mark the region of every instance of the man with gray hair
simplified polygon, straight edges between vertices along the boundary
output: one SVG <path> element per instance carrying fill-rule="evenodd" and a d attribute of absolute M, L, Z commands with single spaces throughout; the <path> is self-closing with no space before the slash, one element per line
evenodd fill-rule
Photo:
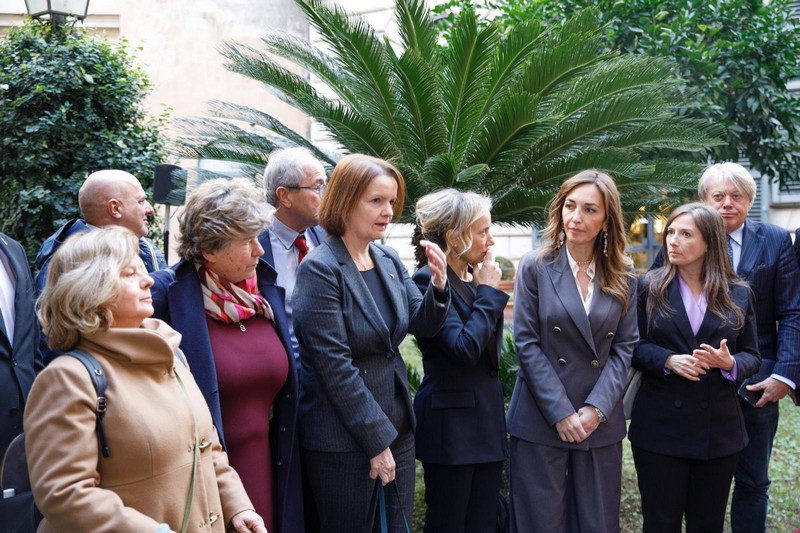
<path fill-rule="evenodd" d="M 291 299 L 295 284 L 298 265 L 309 251 L 320 244 L 326 235 L 317 225 L 317 211 L 326 187 L 327 178 L 323 165 L 305 148 L 296 147 L 271 152 L 264 174 L 264 186 L 267 202 L 275 208 L 272 225 L 260 235 L 259 240 L 265 252 L 262 257 L 277 271 L 277 284 L 285 290 L 285 303 L 295 361 L 300 353 L 292 324 L 292 308 Z"/>
<path fill-rule="evenodd" d="M 36 257 L 35 264 L 39 271 L 36 277 L 36 285 L 39 293 L 43 288 L 46 280 L 47 266 L 50 259 L 66 238 L 76 233 L 92 229 L 115 225 L 124 227 L 130 230 L 139 238 L 140 248 L 139 254 L 149 272 L 157 271 L 168 267 L 164 257 L 151 240 L 145 237 L 148 231 L 148 218 L 153 214 L 153 210 L 138 179 L 130 173 L 120 170 L 100 170 L 89 175 L 81 186 L 78 196 L 78 203 L 84 218 L 71 220 L 46 239 Z"/>
<path fill-rule="evenodd" d="M 731 510 L 731 525 L 733 533 L 755 533 L 765 531 L 770 480 L 768 472 L 773 440 L 777 430 L 779 413 L 778 401 L 800 385 L 800 273 L 788 231 L 774 225 L 746 220 L 756 192 L 756 184 L 751 174 L 740 164 L 728 162 L 709 166 L 698 183 L 698 193 L 701 201 L 717 210 L 724 219 L 728 241 L 729 253 L 736 273 L 749 284 L 755 296 L 758 342 L 762 361 L 759 373 L 748 380 L 746 388 L 760 396 L 754 406 L 741 402 L 749 443 L 742 453 L 737 468 Z"/>

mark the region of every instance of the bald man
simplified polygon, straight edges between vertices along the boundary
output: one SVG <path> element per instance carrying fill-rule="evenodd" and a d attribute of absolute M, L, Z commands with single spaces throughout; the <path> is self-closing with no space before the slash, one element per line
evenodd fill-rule
<path fill-rule="evenodd" d="M 164 258 L 151 240 L 145 237 L 148 231 L 148 218 L 153 214 L 153 210 L 138 179 L 130 173 L 119 170 L 102 170 L 93 173 L 88 176 L 79 190 L 78 201 L 84 219 L 73 219 L 63 226 L 44 242 L 36 258 L 35 264 L 39 271 L 36 278 L 37 289 L 40 293 L 45 285 L 48 261 L 67 237 L 74 234 L 92 229 L 116 225 L 129 229 L 140 238 L 140 256 L 149 272 L 157 271 L 168 267 Z"/>

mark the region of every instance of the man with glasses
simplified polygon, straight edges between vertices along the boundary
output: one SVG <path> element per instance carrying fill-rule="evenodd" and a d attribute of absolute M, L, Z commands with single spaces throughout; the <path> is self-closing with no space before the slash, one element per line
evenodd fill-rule
<path fill-rule="evenodd" d="M 291 297 L 294 289 L 298 265 L 308 252 L 319 244 L 326 236 L 323 230 L 317 226 L 317 211 L 326 187 L 327 176 L 321 163 L 306 148 L 290 148 L 271 152 L 264 174 L 264 186 L 267 201 L 276 209 L 271 227 L 260 235 L 259 241 L 264 249 L 263 258 L 277 271 L 277 285 L 285 289 L 285 303 L 295 360 L 298 356 L 298 345 L 292 324 L 292 312 Z"/>

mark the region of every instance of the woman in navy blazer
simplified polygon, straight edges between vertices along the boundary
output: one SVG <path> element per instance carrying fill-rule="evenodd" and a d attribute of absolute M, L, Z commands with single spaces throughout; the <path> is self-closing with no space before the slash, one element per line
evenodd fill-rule
<path fill-rule="evenodd" d="M 178 250 L 182 260 L 170 269 L 154 273 L 155 283 L 151 289 L 156 318 L 161 318 L 182 334 L 181 347 L 207 403 L 220 439 L 258 512 L 264 519 L 270 533 L 304 533 L 299 446 L 296 427 L 299 385 L 285 313 L 283 289 L 276 285 L 276 272 L 261 256 L 264 252 L 257 238 L 268 223 L 268 212 L 261 192 L 245 179 L 207 181 L 191 194 L 180 220 L 181 230 Z"/>
<path fill-rule="evenodd" d="M 631 442 L 641 496 L 645 532 L 680 532 L 685 517 L 687 532 L 721 532 L 731 483 L 740 455 L 748 440 L 737 392 L 739 383 L 757 372 L 760 365 L 752 291 L 734 274 L 726 244 L 723 218 L 713 209 L 703 204 L 694 203 L 678 207 L 667 220 L 663 246 L 664 266 L 648 272 L 640 285 L 638 315 L 641 340 L 634 353 L 633 367 L 645 373 L 632 410 L 629 438 Z"/>
<path fill-rule="evenodd" d="M 434 336 L 447 315 L 450 294 L 446 291 L 445 256 L 435 244 L 426 245 L 432 275 L 430 285 L 421 293 L 392 249 L 371 242 L 383 237 L 394 213 L 401 212 L 406 189 L 400 172 L 384 160 L 353 153 L 343 158 L 335 167 L 319 210 L 319 222 L 330 237 L 307 255 L 298 268 L 297 282 L 293 295 L 293 320 L 300 351 L 301 376 L 300 433 L 307 473 L 320 518 L 321 531 L 328 533 L 360 533 L 374 530 L 378 489 L 396 479 L 400 506 L 393 491 L 386 491 L 390 530 L 405 532 L 401 510 L 410 521 L 413 509 L 414 475 L 414 419 L 405 366 L 398 348 L 408 332 L 421 336 Z"/>
<path fill-rule="evenodd" d="M 414 408 L 417 419 L 416 456 L 424 466 L 426 513 L 424 532 L 429 533 L 495 533 L 503 464 L 507 456 L 503 390 L 498 378 L 498 366 L 503 333 L 503 312 L 510 296 L 497 288 L 501 277 L 499 265 L 494 261 L 490 249 L 494 243 L 491 233 L 491 199 L 474 193 L 446 189 L 421 197 L 415 206 L 420 236 L 437 244 L 445 251 L 451 303 L 446 321 L 435 337 L 417 339 L 423 357 L 424 377 L 414 399 Z M 428 266 L 422 266 L 412 277 L 421 291 L 429 286 L 431 275 Z"/>
<path fill-rule="evenodd" d="M 637 341 L 635 281 L 630 260 L 625 254 L 626 234 L 617 187 L 610 175 L 589 169 L 565 181 L 549 206 L 549 223 L 544 233 L 545 245 L 540 252 L 523 256 L 516 276 L 515 293 L 514 332 L 520 370 L 509 407 L 511 532 L 618 532 L 621 483 L 622 445 L 626 429 L 621 401 L 632 354 Z"/>

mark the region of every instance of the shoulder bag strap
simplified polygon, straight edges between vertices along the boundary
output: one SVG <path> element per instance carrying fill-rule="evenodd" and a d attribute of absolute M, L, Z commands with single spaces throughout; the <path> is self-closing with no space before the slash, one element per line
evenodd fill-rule
<path fill-rule="evenodd" d="M 102 455 L 105 459 L 111 455 L 104 432 L 103 427 L 103 421 L 107 408 L 107 399 L 105 395 L 107 384 L 106 375 L 96 358 L 88 352 L 84 350 L 76 348 L 64 354 L 78 359 L 86 368 L 89 373 L 97 395 L 96 418 L 96 430 Z"/>

